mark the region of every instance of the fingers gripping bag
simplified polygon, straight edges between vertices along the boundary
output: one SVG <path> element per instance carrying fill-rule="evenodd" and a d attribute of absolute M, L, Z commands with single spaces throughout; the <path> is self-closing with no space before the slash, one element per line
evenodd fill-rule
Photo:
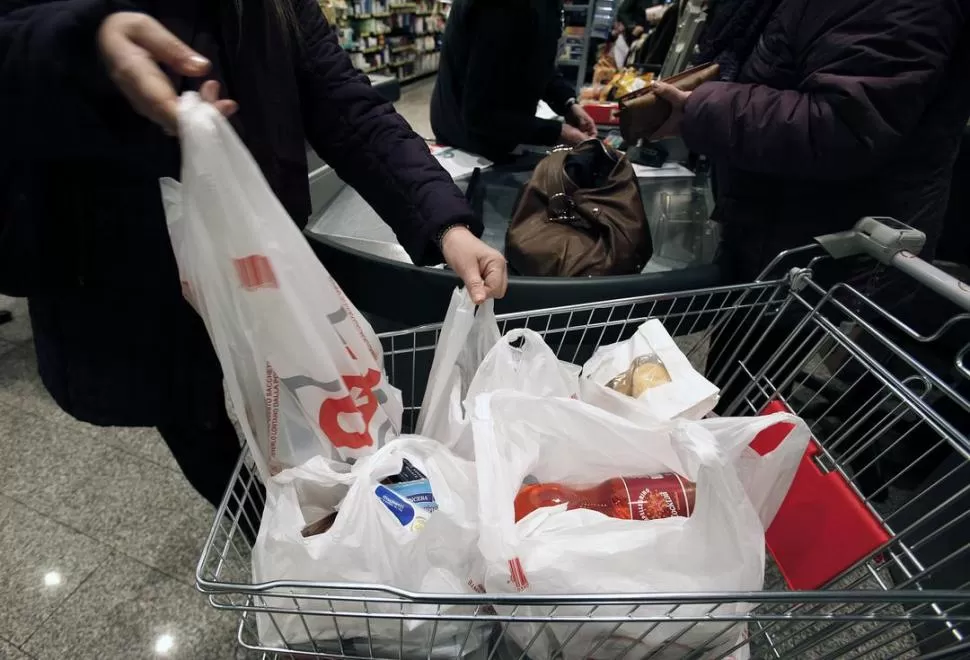
<path fill-rule="evenodd" d="M 348 461 L 370 454 L 399 433 L 403 409 L 400 393 L 387 383 L 379 339 L 317 259 L 299 229 L 273 194 L 257 165 L 225 118 L 195 93 L 186 93 L 180 100 L 178 113 L 182 160 L 181 183 L 164 179 L 161 184 L 168 225 L 185 295 L 203 318 L 222 367 L 228 395 L 264 480 L 282 469 L 298 466 L 315 456 Z"/>
<path fill-rule="evenodd" d="M 254 585 L 278 580 L 367 585 L 387 585 L 406 592 L 444 594 L 474 593 L 480 567 L 477 550 L 477 493 L 474 465 L 457 457 L 438 442 L 416 436 L 403 436 L 350 466 L 315 457 L 302 466 L 285 470 L 268 481 L 265 517 L 253 549 L 253 573 Z M 439 606 L 395 600 L 399 592 L 343 586 L 331 590 L 319 587 L 312 592 L 317 598 L 300 598 L 301 588 L 292 588 L 293 598 L 260 597 L 261 606 L 294 609 L 294 598 L 303 615 L 259 613 L 256 620 L 261 644 L 277 648 L 330 650 L 333 654 L 397 657 L 401 647 L 407 655 L 456 657 L 460 648 L 469 653 L 484 641 L 488 629 L 473 621 L 453 622 L 431 620 Z M 441 614 L 472 615 L 474 606 L 442 607 Z M 399 482 L 409 472 L 424 485 L 420 497 L 413 489 L 414 481 Z M 371 599 L 368 603 L 352 600 L 364 597 Z M 425 619 L 399 617 L 402 613 Z M 318 598 L 323 591 L 333 598 Z M 399 616 L 381 619 L 381 614 Z"/>
<path fill-rule="evenodd" d="M 645 599 L 658 593 L 758 591 L 763 588 L 765 561 L 764 531 L 789 487 L 809 438 L 805 423 L 789 415 L 712 420 L 717 424 L 681 420 L 650 425 L 636 424 L 578 400 L 541 398 L 505 391 L 479 396 L 472 415 L 479 487 L 480 547 L 484 563 L 484 585 L 487 592 L 537 596 L 574 595 L 631 594 L 642 600 L 612 605 L 517 605 L 516 616 L 575 617 L 573 622 L 549 624 L 522 622 L 510 624 L 507 634 L 535 660 L 602 658 L 748 658 L 745 625 L 720 621 L 679 621 L 680 617 L 745 614 L 751 607 L 741 602 L 687 604 L 651 603 Z M 597 509 L 592 500 L 558 499 L 562 504 L 541 506 L 520 514 L 521 495 L 538 486 L 592 488 L 613 481 L 623 484 L 626 499 L 605 500 L 623 509 Z M 758 460 L 747 445 L 760 430 L 780 421 L 793 423 L 794 429 L 760 466 L 750 465 L 747 482 L 739 477 L 739 463 Z M 677 503 L 682 485 L 688 506 L 650 517 L 650 483 L 675 483 L 680 484 L 671 499 Z M 619 621 L 574 623 L 589 617 L 616 617 Z M 499 612 L 508 615 L 514 606 L 509 604 Z"/>
<path fill-rule="evenodd" d="M 676 418 L 701 419 L 717 404 L 719 389 L 696 371 L 668 333 L 660 320 L 651 319 L 641 325 L 629 340 L 599 348 L 583 367 L 580 399 L 624 417 L 642 419 L 644 415 L 659 420 L 667 420 Z"/>
<path fill-rule="evenodd" d="M 480 394 L 501 389 L 520 391 L 539 396 L 570 397 L 578 394 L 578 367 L 560 361 L 538 333 L 528 329 L 514 329 L 502 337 L 494 314 L 492 300 L 477 308 L 464 289 L 455 291 L 440 335 L 417 427 L 419 434 L 439 440 L 459 455 L 470 459 L 474 456 L 468 410 L 470 403 Z"/>

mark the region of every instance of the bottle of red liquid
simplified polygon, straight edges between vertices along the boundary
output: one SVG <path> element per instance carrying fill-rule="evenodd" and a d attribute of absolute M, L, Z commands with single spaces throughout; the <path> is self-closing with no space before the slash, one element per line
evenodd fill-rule
<path fill-rule="evenodd" d="M 675 473 L 666 473 L 662 475 L 634 477 L 616 477 L 589 488 L 574 488 L 556 483 L 535 484 L 524 486 L 515 499 L 516 522 L 520 520 L 538 508 L 567 504 L 569 509 L 586 509 L 598 511 L 610 517 L 629 520 L 650 520 L 672 517 L 689 517 L 693 512 L 696 493 L 695 484 Z"/>

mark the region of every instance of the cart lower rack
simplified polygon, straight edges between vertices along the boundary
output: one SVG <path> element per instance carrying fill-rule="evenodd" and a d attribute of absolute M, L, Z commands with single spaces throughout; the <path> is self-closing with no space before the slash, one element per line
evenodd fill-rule
<path fill-rule="evenodd" d="M 198 567 L 197 582 L 215 607 L 240 612 L 239 641 L 255 657 L 425 658 L 524 659 L 541 646 L 560 652 L 580 630 L 595 627 L 600 641 L 582 655 L 588 658 L 801 658 L 857 660 L 883 658 L 970 658 L 970 441 L 970 373 L 966 361 L 970 343 L 970 289 L 905 252 L 913 236 L 905 227 L 866 220 L 856 233 L 822 241 L 836 257 L 862 251 L 888 265 L 897 265 L 933 289 L 914 288 L 894 269 L 868 267 L 862 280 L 849 275 L 816 245 L 781 255 L 755 283 L 513 315 L 499 319 L 503 331 L 526 326 L 540 333 L 561 359 L 582 364 L 598 346 L 628 338 L 645 319 L 659 318 L 696 365 L 723 389 L 719 414 L 746 416 L 787 408 L 806 420 L 814 435 L 789 496 L 765 537 L 769 549 L 764 592 L 744 593 L 572 594 L 568 595 L 414 594 L 379 585 L 284 582 L 251 583 L 249 540 L 256 537 L 263 493 L 245 456 L 221 506 Z M 389 379 L 405 393 L 406 425 L 416 421 L 440 327 L 429 327 L 382 336 Z M 262 613 L 274 623 L 280 617 L 300 617 L 309 638 L 309 619 L 326 616 L 337 633 L 333 639 L 261 647 L 254 619 Z M 406 632 L 418 622 L 433 622 L 419 645 Z M 524 646 L 511 642 L 516 626 L 533 632 Z M 772 432 L 755 441 L 771 445 Z"/>

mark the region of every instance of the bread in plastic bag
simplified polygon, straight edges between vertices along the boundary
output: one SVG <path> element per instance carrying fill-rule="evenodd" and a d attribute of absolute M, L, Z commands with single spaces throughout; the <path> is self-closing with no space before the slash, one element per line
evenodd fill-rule
<path fill-rule="evenodd" d="M 583 367 L 580 383 L 580 396 L 582 400 L 629 419 L 654 419 L 660 421 L 677 418 L 699 419 L 711 411 L 717 403 L 719 389 L 695 370 L 659 320 L 651 319 L 641 325 L 630 339 L 599 348 Z"/>

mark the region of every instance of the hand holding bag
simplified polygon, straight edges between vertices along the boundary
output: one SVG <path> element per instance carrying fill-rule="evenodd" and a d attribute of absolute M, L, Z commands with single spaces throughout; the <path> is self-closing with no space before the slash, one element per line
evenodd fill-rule
<path fill-rule="evenodd" d="M 656 95 L 651 87 L 646 87 L 619 99 L 619 109 L 620 131 L 625 141 L 632 142 L 641 139 L 648 139 L 656 133 L 668 118 L 673 110 L 670 103 Z M 704 83 L 716 79 L 720 72 L 719 64 L 705 64 L 687 70 L 663 81 L 682 91 L 692 91 Z"/>
<path fill-rule="evenodd" d="M 556 150 L 540 162 L 517 204 L 507 236 L 506 257 L 513 273 L 528 276 L 588 276 L 638 274 L 652 255 L 651 235 L 634 170 L 627 158 L 598 140 L 590 139 L 572 148 Z"/>

